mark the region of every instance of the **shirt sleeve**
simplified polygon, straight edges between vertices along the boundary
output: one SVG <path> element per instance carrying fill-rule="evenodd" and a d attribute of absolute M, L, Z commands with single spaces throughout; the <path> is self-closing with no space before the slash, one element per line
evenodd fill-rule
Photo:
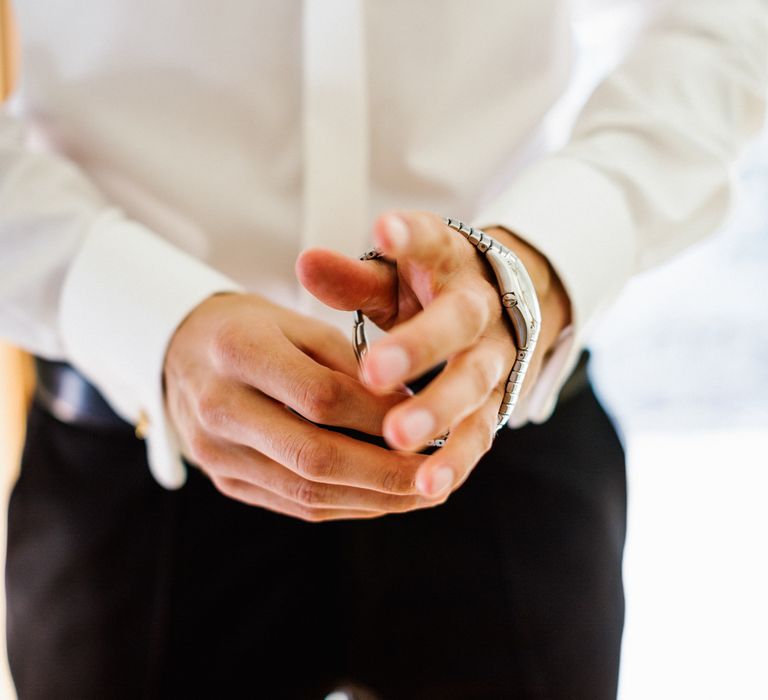
<path fill-rule="evenodd" d="M 512 427 L 546 420 L 554 409 L 560 389 L 577 362 L 592 323 L 618 295 L 630 276 L 662 261 L 716 229 L 727 215 L 732 194 L 731 167 L 747 140 L 758 133 L 764 122 L 768 79 L 768 0 L 699 0 L 692 2 L 670 0 L 625 59 L 597 88 L 578 117 L 568 145 L 530 166 L 475 217 L 478 227 L 504 226 L 543 252 L 564 284 L 571 302 L 573 324 L 562 333 L 537 382 L 518 405 L 509 423 Z"/>
<path fill-rule="evenodd" d="M 150 467 L 155 478 L 166 487 L 179 487 L 186 477 L 174 432 L 165 412 L 162 383 L 163 358 L 170 338 L 184 317 L 205 298 L 218 292 L 239 290 L 236 283 L 170 244 L 111 205 L 73 163 L 55 154 L 37 152 L 28 147 L 24 125 L 5 111 L 0 116 L 0 336 L 37 355 L 53 359 L 65 359 L 80 370 L 101 391 L 114 410 L 127 421 L 135 424 L 143 414 L 148 420 L 146 435 Z"/>

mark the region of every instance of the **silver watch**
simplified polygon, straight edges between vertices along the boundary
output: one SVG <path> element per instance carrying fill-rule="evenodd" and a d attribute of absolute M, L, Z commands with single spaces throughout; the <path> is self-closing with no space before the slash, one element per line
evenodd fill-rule
<path fill-rule="evenodd" d="M 517 349 L 516 359 L 506 381 L 505 391 L 497 416 L 497 432 L 506 424 L 518 400 L 529 363 L 533 355 L 541 326 L 541 313 L 533 283 L 524 265 L 516 254 L 483 231 L 469 226 L 455 219 L 445 218 L 444 223 L 464 236 L 488 261 L 496 277 L 501 302 L 510 320 Z M 368 346 L 363 312 L 356 310 L 354 320 L 354 351 L 359 364 L 363 362 Z M 363 254 L 360 260 L 373 260 L 383 257 L 381 251 L 374 248 Z M 431 447 L 441 447 L 448 436 L 444 435 L 427 443 Z"/>
<path fill-rule="evenodd" d="M 535 349 L 541 326 L 541 313 L 534 285 L 524 265 L 518 256 L 508 248 L 486 233 L 454 219 L 444 218 L 447 225 L 463 235 L 488 261 L 496 277 L 501 302 L 507 313 L 512 325 L 517 351 L 516 360 L 508 376 L 504 394 L 498 414 L 497 431 L 506 424 L 518 400 L 527 370 Z"/>

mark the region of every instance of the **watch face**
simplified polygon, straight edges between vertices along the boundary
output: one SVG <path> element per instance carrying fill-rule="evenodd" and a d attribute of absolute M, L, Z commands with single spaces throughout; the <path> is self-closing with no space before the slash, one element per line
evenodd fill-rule
<path fill-rule="evenodd" d="M 518 349 L 527 348 L 530 343 L 530 334 L 525 316 L 522 312 L 518 305 L 514 307 L 506 309 L 515 331 L 515 339 Z"/>

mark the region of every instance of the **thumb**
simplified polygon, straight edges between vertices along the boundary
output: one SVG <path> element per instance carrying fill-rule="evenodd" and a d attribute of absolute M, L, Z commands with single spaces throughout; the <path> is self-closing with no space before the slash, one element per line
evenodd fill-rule
<path fill-rule="evenodd" d="M 332 308 L 349 311 L 360 309 L 376 323 L 381 319 L 392 317 L 395 310 L 397 274 L 394 266 L 380 262 L 355 260 L 335 251 L 319 248 L 303 251 L 296 260 L 295 270 L 300 283 L 315 297 Z"/>

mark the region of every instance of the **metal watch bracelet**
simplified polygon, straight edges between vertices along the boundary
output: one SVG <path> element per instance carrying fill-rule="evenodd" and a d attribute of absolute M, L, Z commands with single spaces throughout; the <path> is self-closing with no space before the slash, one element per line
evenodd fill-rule
<path fill-rule="evenodd" d="M 516 359 L 507 377 L 504 394 L 497 416 L 496 433 L 507 423 L 518 401 L 530 361 L 534 353 L 541 325 L 541 313 L 533 283 L 523 263 L 515 253 L 482 230 L 471 227 L 455 219 L 444 218 L 444 223 L 459 233 L 487 259 L 495 275 L 502 304 L 510 320 L 517 350 Z M 362 365 L 368 346 L 363 312 L 356 310 L 354 318 L 354 350 L 358 363 Z M 363 254 L 360 260 L 375 260 L 383 257 L 382 251 L 374 248 Z M 441 447 L 447 438 L 447 434 L 426 443 L 431 447 Z"/>
<path fill-rule="evenodd" d="M 505 392 L 498 414 L 497 432 L 506 424 L 517 403 L 528 368 L 536 346 L 541 325 L 541 313 L 534 285 L 523 263 L 514 252 L 483 231 L 467 225 L 455 219 L 445 218 L 444 223 L 463 235 L 488 261 L 495 275 L 500 294 L 500 300 L 511 322 L 517 350 L 516 360 L 509 373 L 505 387 Z"/>

